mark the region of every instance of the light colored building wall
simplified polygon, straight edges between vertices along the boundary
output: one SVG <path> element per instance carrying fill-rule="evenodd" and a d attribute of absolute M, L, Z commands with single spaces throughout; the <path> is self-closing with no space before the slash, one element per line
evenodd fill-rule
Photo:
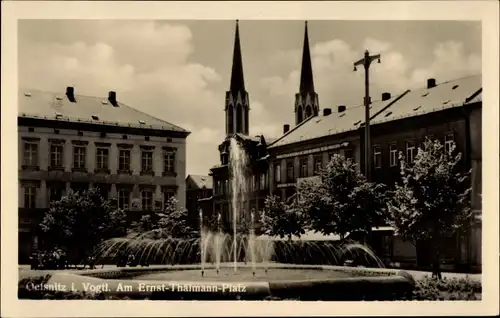
<path fill-rule="evenodd" d="M 163 200 L 161 185 L 177 187 L 176 194 L 180 206 L 185 206 L 186 149 L 186 138 L 172 138 L 169 143 L 165 137 L 150 137 L 149 141 L 145 141 L 145 136 L 135 135 L 127 135 L 128 139 L 123 139 L 121 134 L 107 134 L 104 138 L 97 132 L 83 132 L 83 136 L 78 136 L 75 130 L 60 129 L 57 135 L 52 128 L 35 128 L 35 132 L 29 132 L 28 127 L 19 126 L 18 131 L 18 138 L 19 154 L 18 158 L 20 183 L 19 184 L 19 207 L 24 207 L 24 192 L 23 181 L 40 180 L 40 186 L 37 190 L 36 203 L 36 208 L 44 208 L 48 206 L 48 194 L 45 180 L 47 176 L 50 163 L 50 139 L 61 139 L 65 140 L 63 148 L 63 160 L 64 172 L 71 173 L 73 165 L 73 146 L 72 141 L 84 141 L 88 142 L 87 146 L 86 159 L 87 176 L 92 179 L 96 165 L 96 142 L 110 143 L 109 154 L 109 163 L 110 175 L 115 175 L 116 182 L 112 186 L 110 197 L 117 197 L 116 184 L 127 183 L 133 180 L 142 184 L 150 183 L 155 185 L 154 200 Z M 26 138 L 39 138 L 38 145 L 38 161 L 39 171 L 26 171 L 22 168 L 24 161 L 24 140 Z M 117 144 L 131 144 L 131 164 L 132 176 L 123 176 L 117 174 L 119 158 L 119 152 Z M 140 146 L 154 146 L 153 164 L 154 176 L 141 176 L 141 151 Z M 164 167 L 163 156 L 163 147 L 176 148 L 175 166 L 176 176 L 163 176 Z M 140 195 L 140 191 L 135 191 L 136 195 Z M 69 181 L 65 186 L 70 187 Z"/>

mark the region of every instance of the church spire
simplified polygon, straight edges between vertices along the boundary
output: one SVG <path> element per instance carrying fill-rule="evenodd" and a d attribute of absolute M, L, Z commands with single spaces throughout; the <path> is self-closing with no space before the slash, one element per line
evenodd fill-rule
<path fill-rule="evenodd" d="M 305 93 L 314 93 L 314 85 L 312 67 L 310 51 L 308 35 L 308 31 L 307 20 L 305 23 L 305 28 L 303 48 L 302 61 L 301 75 L 300 84 L 300 93 L 304 94 Z"/>
<path fill-rule="evenodd" d="M 237 133 L 247 135 L 249 134 L 249 101 L 248 94 L 245 89 L 242 58 L 240 41 L 238 20 L 236 20 L 236 25 L 234 45 L 233 57 L 229 92 L 228 90 L 226 93 L 226 102 L 225 106 L 226 116 L 226 135 L 230 136 Z"/>
<path fill-rule="evenodd" d="M 318 96 L 315 91 L 313 76 L 312 65 L 308 35 L 308 24 L 306 20 L 305 25 L 302 60 L 299 93 L 296 94 L 295 103 L 295 110 L 296 126 L 311 116 L 317 116 L 319 113 L 319 105 Z"/>
<path fill-rule="evenodd" d="M 242 58 L 240 41 L 238 20 L 236 20 L 235 40 L 234 42 L 233 59 L 231 77 L 230 87 L 230 91 L 235 93 L 239 91 L 243 92 L 245 89 L 243 70 Z"/>

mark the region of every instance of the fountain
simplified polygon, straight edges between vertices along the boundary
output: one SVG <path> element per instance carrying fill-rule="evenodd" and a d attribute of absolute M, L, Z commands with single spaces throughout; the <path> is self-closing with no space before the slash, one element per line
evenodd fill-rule
<path fill-rule="evenodd" d="M 397 275 L 394 270 L 384 268 L 383 263 L 367 246 L 355 243 L 345 244 L 329 241 L 311 241 L 295 238 L 285 240 L 255 234 L 256 211 L 249 208 L 250 195 L 249 188 L 250 173 L 248 155 L 235 137 L 230 139 L 230 153 L 229 170 L 231 182 L 231 211 L 232 234 L 224 233 L 222 229 L 222 213 L 217 214 L 217 230 L 211 231 L 203 227 L 203 210 L 199 209 L 200 232 L 197 238 L 184 238 L 164 237 L 161 230 L 153 230 L 142 234 L 112 239 L 104 242 L 96 252 L 98 258 L 114 257 L 122 251 L 134 254 L 140 260 L 144 258 L 148 260 L 147 264 L 164 264 L 150 266 L 146 268 L 128 268 L 93 270 L 68 274 L 56 274 L 50 279 L 54 282 L 67 282 L 96 283 L 105 280 L 109 284 L 116 286 L 122 281 L 135 286 L 135 291 L 140 291 L 141 285 L 171 285 L 170 291 L 153 290 L 151 296 L 167 299 L 178 297 L 196 299 L 221 299 L 235 297 L 250 299 L 261 299 L 267 296 L 294 297 L 319 299 L 326 297 L 324 288 L 328 288 L 327 294 L 336 299 L 363 297 L 367 297 L 367 293 L 375 297 L 384 297 L 399 293 L 405 293 L 412 289 L 413 283 L 405 276 Z M 364 277 L 361 283 L 355 279 L 363 273 L 354 267 L 344 267 L 343 262 L 349 258 L 363 258 L 375 277 Z M 211 286 L 216 289 L 201 293 L 197 290 L 192 294 L 173 286 L 196 286 Z M 249 219 L 248 232 L 238 233 L 238 223 Z M 245 284 L 245 292 L 228 294 L 228 289 Z M 363 286 L 361 291 L 353 291 L 350 286 L 354 283 Z M 385 295 L 386 286 L 391 286 Z M 114 294 L 120 294 L 115 287 Z"/>
<path fill-rule="evenodd" d="M 201 266 L 201 276 L 204 276 L 205 260 L 205 246 L 204 244 L 206 241 L 204 237 L 205 236 L 205 232 L 203 229 L 203 212 L 201 208 L 199 209 L 200 235 L 200 256 L 201 262 L 200 260 Z"/>
<path fill-rule="evenodd" d="M 231 183 L 231 205 L 232 213 L 233 235 L 233 239 L 237 240 L 237 222 L 240 221 L 240 217 L 239 212 L 246 210 L 244 206 L 249 199 L 248 190 L 248 159 L 247 154 L 235 138 L 231 138 L 230 141 L 229 168 Z M 234 264 L 234 271 L 237 272 L 237 257 L 236 244 L 233 244 L 234 248 L 233 252 Z M 244 214 L 243 217 L 247 217 Z"/>

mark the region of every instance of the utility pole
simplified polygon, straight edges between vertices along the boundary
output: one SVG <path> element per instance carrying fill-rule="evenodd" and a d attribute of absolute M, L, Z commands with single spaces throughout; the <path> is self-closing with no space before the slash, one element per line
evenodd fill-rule
<path fill-rule="evenodd" d="M 378 60 L 378 63 L 380 63 L 380 54 L 374 55 L 370 55 L 368 50 L 366 50 L 362 59 L 354 63 L 354 71 L 357 71 L 356 67 L 362 65 L 365 70 L 365 95 L 364 99 L 365 113 L 365 157 L 365 176 L 369 182 L 371 179 L 371 158 L 370 131 L 370 106 L 371 102 L 369 94 L 369 69 L 371 64 L 374 60 Z"/>

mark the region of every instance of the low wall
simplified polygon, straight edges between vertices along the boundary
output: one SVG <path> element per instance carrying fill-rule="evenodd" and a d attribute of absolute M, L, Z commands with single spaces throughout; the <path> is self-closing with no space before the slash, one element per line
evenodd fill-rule
<path fill-rule="evenodd" d="M 200 281 L 177 281 L 173 280 L 153 281 L 123 279 L 158 271 L 180 270 L 187 269 L 200 269 L 199 265 L 185 266 L 160 266 L 148 268 L 122 268 L 111 270 L 92 270 L 77 272 L 55 273 L 48 281 L 49 286 L 67 286 L 72 291 L 102 294 L 103 298 L 120 298 L 162 300 L 184 299 L 189 300 L 211 300 L 234 299 L 257 300 L 278 298 L 283 299 L 318 300 L 380 300 L 403 299 L 411 294 L 416 285 L 412 276 L 405 272 L 398 272 L 387 269 L 360 269 L 336 266 L 325 266 L 273 264 L 272 268 L 289 269 L 310 269 L 340 271 L 349 271 L 355 277 L 332 279 L 317 279 L 294 281 L 273 281 L 271 277 L 268 281 L 236 282 L 212 281 L 200 279 Z"/>

